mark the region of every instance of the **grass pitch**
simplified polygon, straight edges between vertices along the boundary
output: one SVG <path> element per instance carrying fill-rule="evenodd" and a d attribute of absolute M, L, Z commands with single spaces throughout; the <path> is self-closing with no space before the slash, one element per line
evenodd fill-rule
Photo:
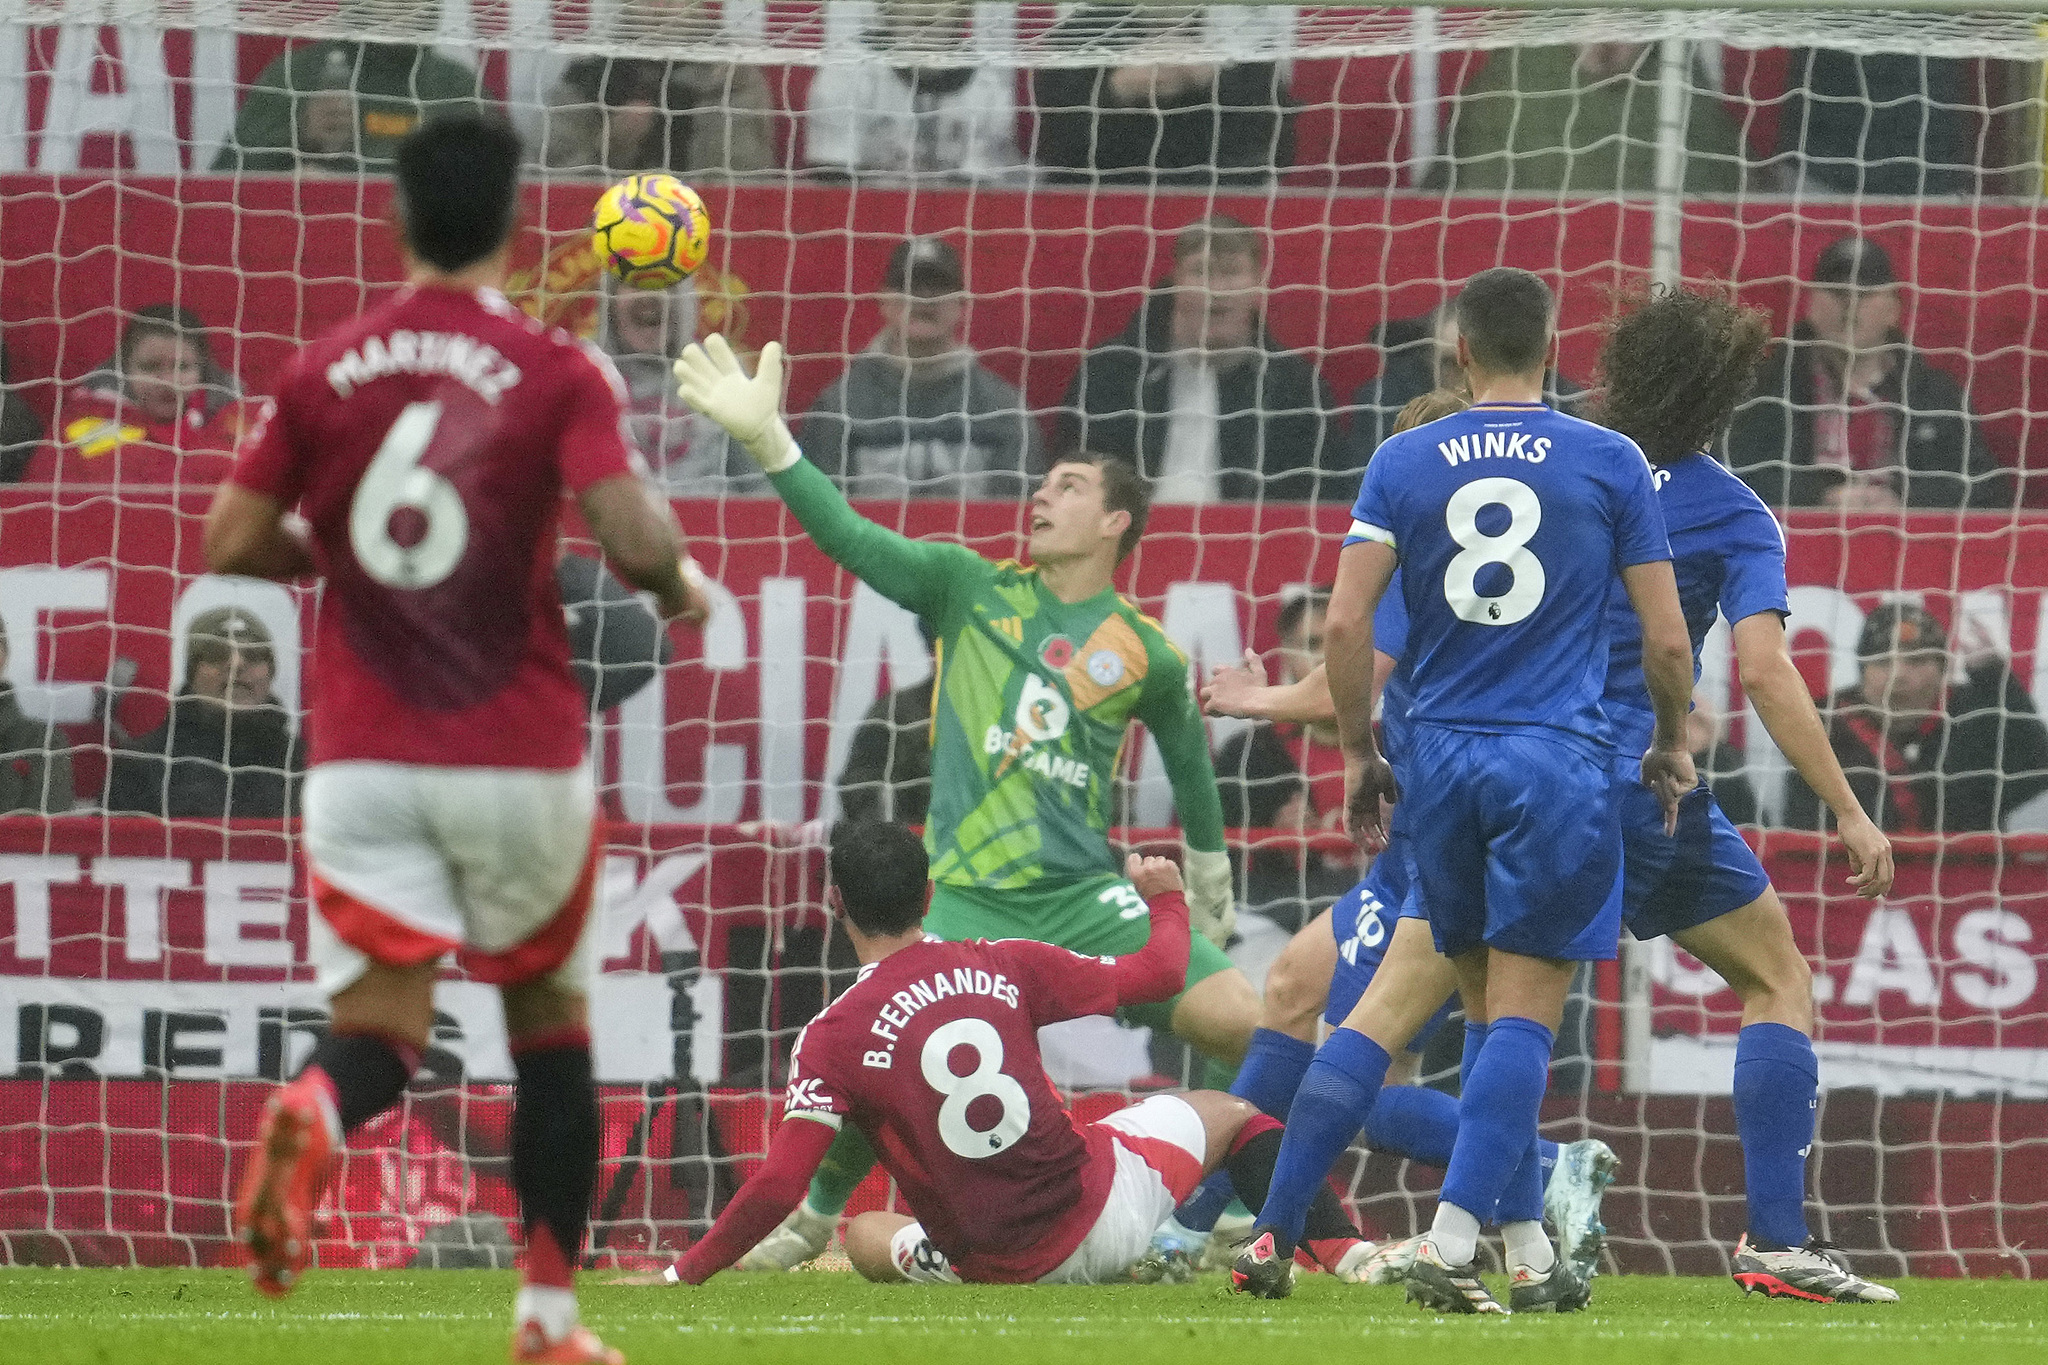
<path fill-rule="evenodd" d="M 845 1274 L 728 1275 L 701 1289 L 608 1287 L 586 1279 L 584 1316 L 636 1365 L 731 1360 L 756 1365 L 910 1365 L 958 1361 L 976 1365 L 1319 1365 L 1323 1361 L 1463 1365 L 1484 1349 L 1506 1365 L 1629 1365 L 1743 1361 L 1763 1365 L 1987 1365 L 2048 1362 L 2048 1284 L 2011 1281 L 1901 1281 L 1897 1306 L 1825 1307 L 1742 1297 L 1727 1280 L 1602 1276 L 1590 1311 L 1565 1317 L 1439 1318 L 1403 1304 L 1399 1289 L 1351 1287 L 1307 1276 L 1291 1299 L 1276 1304 L 1236 1299 L 1212 1275 L 1191 1286 L 1074 1288 L 873 1286 Z M 495 1272 L 315 1272 L 284 1305 L 260 1300 L 235 1271 L 0 1271 L 0 1363 L 32 1365 L 291 1365 L 470 1364 L 503 1361 L 514 1276 Z"/>

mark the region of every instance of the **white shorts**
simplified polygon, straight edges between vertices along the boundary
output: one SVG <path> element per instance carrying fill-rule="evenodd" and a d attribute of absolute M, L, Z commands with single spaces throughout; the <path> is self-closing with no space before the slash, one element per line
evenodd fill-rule
<path fill-rule="evenodd" d="M 586 992 L 595 967 L 595 917 L 592 910 L 597 828 L 595 786 L 588 766 L 567 770 L 438 767 L 351 761 L 313 767 L 305 782 L 303 834 L 313 899 L 320 913 L 309 918 L 309 950 L 321 989 L 330 995 L 356 980 L 371 961 L 396 966 L 424 964 L 454 951 L 469 974 L 490 984 L 511 985 L 545 977 L 568 991 Z"/>
<path fill-rule="evenodd" d="M 1092 1125 L 1108 1132 L 1116 1167 L 1104 1208 L 1081 1243 L 1064 1262 L 1037 1281 L 1042 1284 L 1097 1284 L 1124 1281 L 1130 1266 L 1143 1256 L 1155 1231 L 1202 1180 L 1207 1146 L 1206 1129 L 1197 1111 L 1178 1095 L 1157 1095 L 1115 1113 Z M 891 1240 L 891 1258 L 904 1277 L 917 1283 L 962 1283 L 943 1253 L 930 1243 L 921 1225 L 913 1222 L 899 1229 Z"/>

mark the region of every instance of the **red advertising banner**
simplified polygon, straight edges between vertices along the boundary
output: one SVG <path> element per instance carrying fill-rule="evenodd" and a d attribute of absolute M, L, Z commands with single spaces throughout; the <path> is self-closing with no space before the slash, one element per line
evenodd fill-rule
<path fill-rule="evenodd" d="M 1764 858 L 1813 970 L 1822 1083 L 1829 1088 L 1868 1088 L 1884 1093 L 2002 1094 L 2012 1098 L 2048 1099 L 2048 838 L 1967 836 L 1942 845 L 1931 839 L 1902 841 L 1895 885 L 1883 902 L 1869 902 L 1848 892 L 1846 862 L 1815 836 L 1779 832 L 1759 836 Z M 1652 1012 L 1646 1090 L 1685 1093 L 1726 1093 L 1741 1005 L 1722 980 L 1664 939 L 1646 946 Z"/>
<path fill-rule="evenodd" d="M 827 820 L 837 811 L 832 786 L 860 718 L 880 693 L 927 677 L 930 662 L 911 617 L 830 564 L 774 499 L 732 498 L 676 504 L 697 556 L 721 585 L 711 626 L 682 645 L 663 679 L 607 718 L 595 738 L 615 815 L 642 825 Z M 182 667 L 182 630 L 198 612 L 232 601 L 259 616 L 280 646 L 279 697 L 292 708 L 305 699 L 298 645 L 311 639 L 310 591 L 205 575 L 197 533 L 205 495 L 97 495 L 0 487 L 0 621 L 11 644 L 7 674 L 28 714 L 60 722 L 76 744 L 80 793 L 98 792 L 104 731 L 93 720 L 119 660 L 133 661 L 132 681 L 111 703 L 112 718 L 131 735 L 158 725 Z M 1794 652 L 1817 695 L 1855 680 L 1854 644 L 1866 612 L 1888 597 L 1916 597 L 1953 625 L 1959 649 L 2002 652 L 2037 698 L 2048 698 L 2048 518 L 1931 515 L 1848 523 L 1824 514 L 1794 514 L 1787 529 Z M 1333 577 L 1344 510 L 1281 504 L 1159 508 L 1122 582 L 1203 671 L 1275 645 L 1274 620 L 1286 591 Z M 1022 553 L 1022 508 L 1016 504 L 918 502 L 867 506 L 869 514 L 912 535 L 960 539 L 991 556 Z M 1779 808 L 1775 751 L 1759 727 L 1744 725 L 1732 657 L 1719 634 L 1707 648 L 1701 694 L 1729 716 L 1758 773 L 1767 817 Z M 1156 762 L 1140 750 L 1132 819 L 1143 826 L 1172 824 L 1172 804 Z"/>

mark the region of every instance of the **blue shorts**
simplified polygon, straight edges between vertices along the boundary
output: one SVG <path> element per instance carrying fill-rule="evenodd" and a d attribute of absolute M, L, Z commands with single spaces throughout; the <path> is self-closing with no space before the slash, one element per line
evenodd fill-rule
<path fill-rule="evenodd" d="M 1323 1018 L 1332 1028 L 1343 1024 L 1380 967 L 1398 919 L 1424 918 L 1413 888 L 1413 872 L 1406 837 L 1391 830 L 1387 848 L 1376 858 L 1366 878 L 1343 895 L 1332 907 L 1331 924 L 1339 953 Z M 1407 1050 L 1420 1055 L 1431 1036 L 1453 1010 L 1449 999 L 1407 1045 Z"/>
<path fill-rule="evenodd" d="M 1606 755 L 1599 758 L 1569 742 L 1528 732 L 1473 732 L 1424 724 L 1415 726 L 1408 768 L 1420 778 L 1407 789 L 1408 827 L 1419 894 L 1440 952 L 1453 957 L 1482 945 L 1548 960 L 1610 960 L 1616 956 L 1621 922 L 1621 843 Z"/>
<path fill-rule="evenodd" d="M 1757 900 L 1771 885 L 1757 856 L 1726 816 L 1705 784 L 1697 787 L 1681 800 L 1675 837 L 1664 834 L 1662 811 L 1653 793 L 1640 782 L 1640 758 L 1617 758 L 1611 767 L 1621 825 L 1624 860 L 1624 922 L 1635 938 L 1644 941 L 1694 928 Z"/>

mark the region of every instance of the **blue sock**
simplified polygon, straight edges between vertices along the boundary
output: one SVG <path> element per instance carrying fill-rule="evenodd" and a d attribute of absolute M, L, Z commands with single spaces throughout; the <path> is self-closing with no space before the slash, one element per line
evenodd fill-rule
<path fill-rule="evenodd" d="M 1459 1131 L 1440 1197 L 1444 1201 L 1483 1220 L 1501 1203 L 1525 1158 L 1533 1171 L 1538 1169 L 1534 1154 L 1540 1106 L 1546 1088 L 1554 1036 L 1549 1029 L 1527 1018 L 1509 1016 L 1492 1022 L 1461 1099 Z M 1540 1215 L 1541 1178 L 1536 1181 Z M 1518 1188 L 1517 1201 L 1527 1192 Z"/>
<path fill-rule="evenodd" d="M 1265 1203 L 1258 1216 L 1260 1225 L 1277 1228 L 1290 1247 L 1300 1239 L 1310 1203 L 1336 1160 L 1358 1131 L 1379 1093 L 1391 1058 L 1378 1044 L 1352 1029 L 1339 1028 L 1317 1053 L 1299 1088 L 1276 1161 Z"/>
<path fill-rule="evenodd" d="M 1744 1157 L 1750 1234 L 1781 1247 L 1800 1247 L 1808 1237 L 1804 1200 L 1806 1156 L 1814 1140 L 1818 1066 L 1810 1039 L 1795 1029 L 1776 1023 L 1756 1023 L 1739 1032 L 1733 1083 L 1734 1108 Z"/>
<path fill-rule="evenodd" d="M 1465 1026 L 1464 1044 L 1460 1064 L 1460 1096 L 1469 1087 L 1473 1068 L 1476 1064 L 1488 1031 L 1488 1026 L 1483 1023 L 1476 1023 L 1468 1019 Z"/>
<path fill-rule="evenodd" d="M 1258 1105 L 1261 1111 L 1286 1121 L 1296 1093 L 1316 1054 L 1315 1045 L 1274 1030 L 1259 1028 L 1252 1035 L 1246 1056 L 1228 1092 Z"/>
<path fill-rule="evenodd" d="M 1228 1092 L 1252 1102 L 1265 1112 L 1284 1121 L 1316 1050 L 1311 1044 L 1275 1030 L 1260 1028 L 1254 1031 L 1245 1059 Z M 1219 1168 L 1175 1211 L 1174 1218 L 1189 1231 L 1210 1232 L 1235 1195 L 1228 1171 Z"/>
<path fill-rule="evenodd" d="M 1443 1092 L 1419 1086 L 1394 1086 L 1383 1089 L 1365 1119 L 1364 1132 L 1371 1148 L 1435 1166 L 1447 1166 L 1458 1132 L 1458 1100 Z"/>
<path fill-rule="evenodd" d="M 1544 1200 L 1547 1170 L 1541 1159 L 1542 1142 L 1539 1138 L 1526 1152 L 1516 1167 L 1496 1207 L 1492 1222 L 1497 1226 L 1526 1221 L 1541 1221 L 1544 1216 Z"/>
<path fill-rule="evenodd" d="M 1235 1196 L 1234 1186 L 1226 1169 L 1218 1168 L 1174 1211 L 1173 1218 L 1189 1231 L 1212 1232 L 1216 1223 Z"/>

